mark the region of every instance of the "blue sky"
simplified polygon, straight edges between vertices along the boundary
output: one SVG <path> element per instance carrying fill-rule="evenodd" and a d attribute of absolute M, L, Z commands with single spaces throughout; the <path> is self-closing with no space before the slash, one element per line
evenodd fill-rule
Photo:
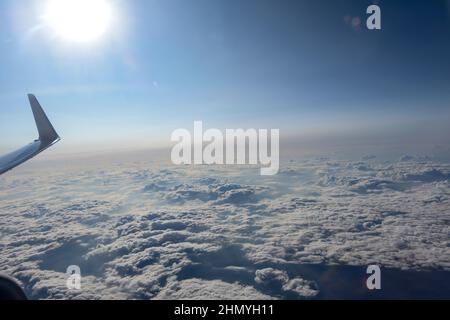
<path fill-rule="evenodd" d="M 30 141 L 36 134 L 25 93 L 32 92 L 36 94 L 64 140 L 58 148 L 62 151 L 80 151 L 112 148 L 143 147 L 154 148 L 169 144 L 171 131 L 180 127 L 191 128 L 194 120 L 203 120 L 206 127 L 231 128 L 246 127 L 280 128 L 285 136 L 320 136 L 324 139 L 339 132 L 348 139 L 369 132 L 389 140 L 394 136 L 401 136 L 413 142 L 427 134 L 433 143 L 446 142 L 450 105 L 450 6 L 448 1 L 381 1 L 382 17 L 382 31 L 368 31 L 365 27 L 366 9 L 373 1 L 353 1 L 183 0 L 109 0 L 117 15 L 107 33 L 95 42 L 87 44 L 70 43 L 54 36 L 42 23 L 44 1 L 22 0 L 1 0 L 0 5 L 0 78 L 0 152 Z M 362 21 L 360 26 L 350 25 L 357 17 Z"/>

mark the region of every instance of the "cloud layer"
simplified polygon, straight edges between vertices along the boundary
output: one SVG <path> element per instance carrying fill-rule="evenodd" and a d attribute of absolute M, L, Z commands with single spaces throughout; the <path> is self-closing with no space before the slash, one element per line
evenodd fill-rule
<path fill-rule="evenodd" d="M 414 271 L 440 270 L 447 277 L 450 270 L 449 236 L 450 232 L 450 165 L 409 157 L 393 162 L 382 162 L 369 155 L 361 161 L 353 162 L 321 158 L 291 161 L 283 164 L 279 175 L 272 177 L 260 177 L 257 168 L 239 167 L 163 167 L 158 164 L 138 163 L 125 163 L 99 168 L 54 170 L 11 174 L 1 177 L 0 194 L 0 270 L 19 279 L 32 299 L 176 299 L 180 298 L 241 299 L 319 298 L 326 296 L 327 286 L 323 276 L 336 266 L 363 267 L 374 263 L 390 269 Z M 66 287 L 66 267 L 77 264 L 82 270 L 82 291 L 69 291 Z"/>

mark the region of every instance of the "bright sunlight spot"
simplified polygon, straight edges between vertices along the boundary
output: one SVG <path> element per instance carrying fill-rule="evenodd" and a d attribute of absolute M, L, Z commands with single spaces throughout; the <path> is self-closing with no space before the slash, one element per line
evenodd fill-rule
<path fill-rule="evenodd" d="M 110 3 L 106 0 L 48 0 L 44 16 L 45 21 L 54 31 L 58 36 L 72 42 L 91 42 L 96 40 L 106 33 L 112 22 L 112 8 Z"/>

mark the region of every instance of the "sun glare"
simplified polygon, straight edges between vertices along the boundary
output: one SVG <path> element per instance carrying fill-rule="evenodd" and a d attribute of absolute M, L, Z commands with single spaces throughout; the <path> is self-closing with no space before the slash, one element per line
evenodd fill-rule
<path fill-rule="evenodd" d="M 66 40 L 74 42 L 92 42 L 98 39 L 108 31 L 112 21 L 112 8 L 110 3 L 106 0 L 48 0 L 46 6 L 44 17 L 47 24 L 52 28 L 56 35 Z"/>

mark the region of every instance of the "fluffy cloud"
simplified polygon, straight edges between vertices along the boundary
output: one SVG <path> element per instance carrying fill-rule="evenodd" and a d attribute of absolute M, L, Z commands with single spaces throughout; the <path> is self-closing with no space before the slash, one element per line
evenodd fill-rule
<path fill-rule="evenodd" d="M 236 283 L 228 283 L 218 280 L 206 281 L 199 279 L 194 279 L 179 281 L 172 279 L 164 289 L 159 292 L 155 299 L 165 300 L 170 299 L 195 300 L 244 300 L 248 299 L 253 300 L 267 300 L 272 297 L 261 293 L 254 288 L 249 286 L 243 286 Z"/>
<path fill-rule="evenodd" d="M 129 163 L 96 169 L 30 172 L 3 175 L 0 190 L 0 246 L 2 254 L 0 270 L 21 280 L 30 298 L 40 299 L 118 299 L 125 298 L 158 299 L 234 299 L 309 298 L 326 296 L 331 273 L 352 280 L 356 271 L 348 272 L 346 268 L 359 268 L 374 263 L 390 269 L 415 271 L 440 270 L 448 276 L 450 271 L 449 224 L 450 165 L 412 158 L 386 163 L 371 156 L 357 162 L 340 161 L 324 158 L 293 161 L 284 164 L 276 177 L 260 177 L 257 169 L 244 167 L 162 167 L 156 165 Z M 65 287 L 68 265 L 79 265 L 82 271 L 82 291 L 71 291 Z"/>
<path fill-rule="evenodd" d="M 290 279 L 286 271 L 278 270 L 271 268 L 264 268 L 256 271 L 255 276 L 255 283 L 266 286 L 274 287 L 278 290 L 281 289 L 281 291 L 290 292 L 294 292 L 301 297 L 312 297 L 316 296 L 320 292 L 317 289 L 317 285 L 312 281 L 308 281 L 301 278 Z"/>

